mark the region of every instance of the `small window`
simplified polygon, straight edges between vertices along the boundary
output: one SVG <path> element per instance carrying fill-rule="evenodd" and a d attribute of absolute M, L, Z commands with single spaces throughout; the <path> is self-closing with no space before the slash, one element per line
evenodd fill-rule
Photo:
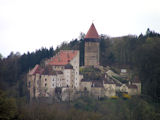
<path fill-rule="evenodd" d="M 45 80 L 46 81 L 47 81 L 46 77 Z"/>
<path fill-rule="evenodd" d="M 30 89 L 31 84 L 29 80 L 28 86 Z"/>
<path fill-rule="evenodd" d="M 47 85 L 47 83 L 45 83 L 45 88 Z"/>
<path fill-rule="evenodd" d="M 54 81 L 54 77 L 53 80 L 51 81 Z"/>
<path fill-rule="evenodd" d="M 54 84 L 51 85 L 54 87 Z"/>
<path fill-rule="evenodd" d="M 87 89 L 88 88 L 84 87 L 84 91 L 87 91 Z"/>

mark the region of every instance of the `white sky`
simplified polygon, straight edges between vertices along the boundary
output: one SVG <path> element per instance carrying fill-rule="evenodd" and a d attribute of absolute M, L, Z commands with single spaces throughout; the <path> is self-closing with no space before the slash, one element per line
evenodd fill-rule
<path fill-rule="evenodd" d="M 155 31 L 160 33 L 160 0 L 0 0 L 0 53 L 4 56 L 8 56 L 11 51 L 23 53 L 29 51 L 31 52 L 42 47 L 49 47 L 53 46 L 55 49 L 57 45 L 60 45 L 64 41 L 68 42 L 74 38 L 78 38 L 81 32 L 86 33 L 88 30 L 93 20 L 99 34 L 106 34 L 112 37 L 126 35 L 131 34 L 138 35 L 141 33 L 145 33 L 148 28 Z"/>

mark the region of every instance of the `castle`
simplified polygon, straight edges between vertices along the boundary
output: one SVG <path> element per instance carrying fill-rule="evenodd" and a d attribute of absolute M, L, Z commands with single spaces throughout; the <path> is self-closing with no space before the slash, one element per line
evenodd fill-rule
<path fill-rule="evenodd" d="M 33 69 L 28 72 L 27 77 L 27 86 L 30 93 L 30 99 L 34 98 L 38 98 L 42 97 L 58 99 L 61 97 L 60 99 L 64 101 L 66 100 L 70 100 L 80 96 L 82 93 L 86 93 L 93 96 L 97 98 L 102 97 L 110 97 L 115 96 L 117 92 L 122 92 L 127 93 L 130 95 L 137 95 L 141 93 L 141 84 L 139 80 L 137 79 L 133 80 L 132 83 L 128 84 L 124 84 L 119 81 L 112 76 L 119 76 L 112 71 L 110 70 L 106 71 L 104 78 L 100 78 L 102 79 L 98 81 L 88 80 L 83 78 L 83 77 L 84 76 L 79 74 L 79 54 L 80 54 L 78 50 L 61 50 L 61 51 L 51 58 L 45 61 L 45 65 L 44 66 L 36 65 Z M 97 31 L 93 23 L 92 24 L 87 33 L 84 40 L 85 40 L 85 48 L 84 46 L 85 52 L 85 61 L 85 66 L 91 66 L 100 67 L 99 64 L 99 36 Z"/>

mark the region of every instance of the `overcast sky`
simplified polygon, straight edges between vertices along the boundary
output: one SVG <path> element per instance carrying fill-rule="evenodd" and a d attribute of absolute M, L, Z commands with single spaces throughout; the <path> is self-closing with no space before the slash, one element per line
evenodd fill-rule
<path fill-rule="evenodd" d="M 0 53 L 4 56 L 8 56 L 12 50 L 15 54 L 18 50 L 21 54 L 28 51 L 32 52 L 43 47 L 50 48 L 52 45 L 55 49 L 57 45 L 60 45 L 64 41 L 68 42 L 74 38 L 78 38 L 81 32 L 86 33 L 88 30 L 93 20 L 99 34 L 104 34 L 108 35 L 112 37 L 121 36 L 131 34 L 138 35 L 141 33 L 145 33 L 148 28 L 155 31 L 160 33 L 160 0 L 0 0 Z"/>

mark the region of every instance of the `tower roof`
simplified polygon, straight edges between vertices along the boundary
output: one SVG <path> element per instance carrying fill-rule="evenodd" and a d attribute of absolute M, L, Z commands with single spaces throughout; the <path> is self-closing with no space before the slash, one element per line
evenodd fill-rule
<path fill-rule="evenodd" d="M 89 29 L 86 35 L 85 34 L 85 38 L 88 38 L 86 39 L 90 38 L 99 39 L 99 36 L 97 31 L 93 23 L 92 24 Z"/>

